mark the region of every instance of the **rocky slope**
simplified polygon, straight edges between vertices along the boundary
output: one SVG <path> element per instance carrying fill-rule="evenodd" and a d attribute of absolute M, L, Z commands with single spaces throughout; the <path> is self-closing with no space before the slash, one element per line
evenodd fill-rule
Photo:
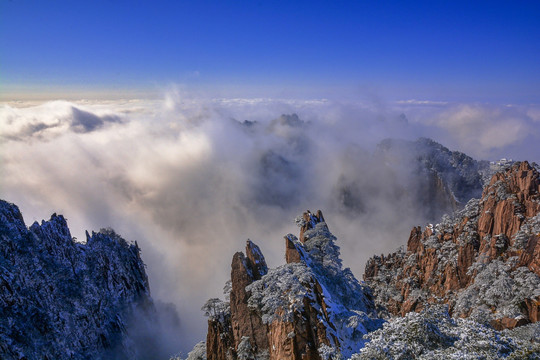
<path fill-rule="evenodd" d="M 102 230 L 97 233 L 87 234 L 86 244 L 75 242 L 72 238 L 64 216 L 54 214 L 49 221 L 36 222 L 28 229 L 17 206 L 0 200 L 0 320 L 0 359 L 133 359 L 142 357 L 134 337 L 129 336 L 127 329 L 136 317 L 151 316 L 153 308 L 146 274 L 137 244 L 129 244 L 112 230 Z"/>
<path fill-rule="evenodd" d="M 370 291 L 356 280 L 349 269 L 343 269 L 339 257 L 339 249 L 334 243 L 335 237 L 330 233 L 321 213 L 313 214 L 307 212 L 296 220 L 301 229 L 300 240 L 290 234 L 285 237 L 285 243 L 287 264 L 269 270 L 258 246 L 248 240 L 245 254 L 239 252 L 234 255 L 231 268 L 231 283 L 225 286 L 226 300 L 210 299 L 203 308 L 209 317 L 206 350 L 208 359 L 321 359 L 340 354 L 349 357 L 364 345 L 363 335 L 380 327 L 383 322 L 377 317 Z"/>
<path fill-rule="evenodd" d="M 538 171 L 526 162 L 517 162 L 511 167 L 494 175 L 484 190 L 481 199 L 471 199 L 464 208 L 451 217 L 445 216 L 439 224 L 413 228 L 407 243 L 407 248 L 386 256 L 375 256 L 367 264 L 364 278 L 374 292 L 378 305 L 393 315 L 404 315 L 411 311 L 420 311 L 429 304 L 448 304 L 451 315 L 470 318 L 483 322 L 488 322 L 497 329 L 511 328 L 540 320 L 540 180 Z"/>
<path fill-rule="evenodd" d="M 470 199 L 480 197 L 486 177 L 494 171 L 491 164 L 486 161 L 478 161 L 458 151 L 452 151 L 431 139 L 421 138 L 414 141 L 387 139 L 378 144 L 373 154 L 357 149 L 350 149 L 343 156 L 341 169 L 330 196 L 333 202 L 329 205 L 332 212 L 338 212 L 359 227 L 366 229 L 364 233 L 367 237 L 378 236 L 384 233 L 391 237 L 403 232 L 403 223 L 414 223 L 437 222 L 443 215 L 463 208 Z M 380 232 L 370 230 L 381 225 L 388 230 Z"/>
<path fill-rule="evenodd" d="M 434 359 L 457 360 L 500 359 L 515 360 L 537 360 L 540 356 L 540 327 L 535 324 L 530 324 L 511 330 L 498 331 L 489 325 L 480 323 L 471 319 L 453 318 L 449 315 L 446 306 L 430 306 L 420 313 L 411 312 L 404 316 L 391 318 L 382 328 L 370 333 L 365 337 L 370 340 L 360 352 L 352 356 L 352 360 L 395 359 L 413 359 L 430 360 Z"/>
<path fill-rule="evenodd" d="M 420 138 L 415 141 L 392 139 L 383 140 L 377 147 L 375 157 L 396 171 L 402 179 L 407 179 L 406 191 L 410 193 L 413 199 L 418 202 L 426 215 L 434 220 L 446 213 L 450 213 L 462 207 L 472 198 L 481 196 L 483 185 L 483 174 L 489 171 L 489 164 L 485 161 L 478 161 L 458 151 L 452 151 L 440 144 L 428 138 Z"/>

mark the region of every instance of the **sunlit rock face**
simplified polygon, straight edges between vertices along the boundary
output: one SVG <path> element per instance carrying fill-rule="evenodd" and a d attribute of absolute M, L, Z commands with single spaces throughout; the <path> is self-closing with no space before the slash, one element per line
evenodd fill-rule
<path fill-rule="evenodd" d="M 226 286 L 226 302 L 211 298 L 204 308 L 209 316 L 207 342 L 207 359 L 239 358 L 294 359 L 325 359 L 338 354 L 349 357 L 364 345 L 363 335 L 380 327 L 383 321 L 377 317 L 374 303 L 369 289 L 359 283 L 348 269 L 343 269 L 339 257 L 339 248 L 335 243 L 336 238 L 331 234 L 320 211 L 315 214 L 307 212 L 296 219 L 300 232 L 300 241 L 292 233 L 285 237 L 287 264 L 268 270 L 260 249 L 249 240 L 246 246 L 246 254 L 238 253 L 233 256 L 230 287 Z"/>
<path fill-rule="evenodd" d="M 481 199 L 471 199 L 463 209 L 452 216 L 444 216 L 439 224 L 413 228 L 405 249 L 386 256 L 375 256 L 367 264 L 364 278 L 374 291 L 377 304 L 393 315 L 423 310 L 428 304 L 443 303 L 448 305 L 450 313 L 455 316 L 466 317 L 489 323 L 497 329 L 512 328 L 539 320 L 540 286 L 540 180 L 538 171 L 527 162 L 517 162 L 506 170 L 496 173 L 485 187 Z"/>
<path fill-rule="evenodd" d="M 86 243 L 77 242 L 72 238 L 65 219 L 62 215 L 53 214 L 49 221 L 36 222 L 27 228 L 17 206 L 0 200 L 0 359 L 130 359 L 143 357 L 135 340 L 137 335 L 131 336 L 128 329 L 139 318 L 152 316 L 154 309 L 150 294 L 147 277 L 137 244 L 129 244 L 110 229 L 87 235 Z"/>

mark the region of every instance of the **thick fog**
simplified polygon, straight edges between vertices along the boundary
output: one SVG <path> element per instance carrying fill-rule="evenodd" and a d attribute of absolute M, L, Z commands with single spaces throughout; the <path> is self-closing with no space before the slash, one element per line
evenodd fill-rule
<path fill-rule="evenodd" d="M 129 241 L 137 241 L 142 250 L 154 299 L 176 306 L 181 325 L 170 324 L 168 343 L 185 352 L 205 337 L 206 321 L 200 309 L 206 298 L 221 296 L 221 290 L 230 273 L 230 264 L 233 253 L 243 249 L 248 238 L 259 244 L 271 268 L 284 262 L 284 235 L 298 232 L 293 219 L 304 211 L 321 209 L 332 232 L 337 236 L 344 263 L 361 280 L 366 260 L 372 255 L 391 252 L 406 242 L 412 226 L 426 224 L 426 214 L 407 192 L 415 180 L 404 155 L 401 163 L 390 166 L 374 155 L 378 143 L 385 138 L 415 139 L 421 136 L 432 138 L 453 150 L 459 150 L 477 159 L 493 160 L 504 156 L 533 161 L 540 161 L 540 108 L 532 106 L 464 104 L 409 100 L 397 102 L 341 102 L 326 100 L 214 99 L 195 98 L 181 91 L 171 91 L 161 100 L 91 101 L 4 104 L 0 106 L 1 176 L 0 197 L 19 205 L 27 224 L 49 218 L 53 211 L 65 215 L 73 235 L 82 241 L 85 231 L 111 227 Z"/>

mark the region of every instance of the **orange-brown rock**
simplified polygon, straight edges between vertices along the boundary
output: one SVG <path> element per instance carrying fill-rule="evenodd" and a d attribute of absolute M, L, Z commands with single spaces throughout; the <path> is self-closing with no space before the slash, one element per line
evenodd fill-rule
<path fill-rule="evenodd" d="M 316 360 L 321 359 L 317 350 L 321 344 L 330 345 L 327 335 L 327 331 L 323 324 L 317 317 L 317 313 L 309 299 L 305 298 L 304 303 L 305 310 L 300 313 L 295 313 L 292 321 L 286 322 L 280 320 L 276 320 L 271 323 L 269 335 L 270 347 L 270 355 L 271 359 L 285 359 L 298 360 L 305 359 Z"/>
<path fill-rule="evenodd" d="M 532 322 L 536 322 L 540 321 L 540 297 L 539 297 L 535 299 L 526 299 L 524 300 L 524 304 L 527 310 L 528 319 Z"/>
<path fill-rule="evenodd" d="M 208 323 L 207 344 L 207 357 L 211 360 L 228 360 L 236 358 L 238 347 L 243 337 L 249 337 L 249 341 L 254 353 L 268 352 L 271 359 L 308 359 L 319 360 L 320 356 L 317 350 L 321 344 L 329 345 L 327 330 L 318 317 L 321 309 L 327 322 L 329 321 L 322 288 L 316 281 L 312 292 L 315 296 L 305 298 L 302 312 L 294 312 L 292 320 L 285 321 L 278 315 L 270 325 L 264 324 L 261 315 L 248 307 L 249 292 L 245 289 L 248 285 L 264 276 L 268 270 L 265 260 L 257 245 L 248 240 L 246 247 L 246 256 L 241 251 L 234 254 L 231 267 L 230 318 L 222 319 L 210 319 Z M 294 243 L 295 239 L 285 237 L 291 244 L 287 243 L 288 262 L 301 262 L 300 254 Z M 322 219 L 322 214 L 318 213 L 316 220 Z"/>
<path fill-rule="evenodd" d="M 263 323 L 261 317 L 248 307 L 249 293 L 244 289 L 250 284 L 261 277 L 259 270 L 262 268 L 267 269 L 266 264 L 259 251 L 254 252 L 258 247 L 248 240 L 246 247 L 247 258 L 242 252 L 237 252 L 233 257 L 231 268 L 231 285 L 232 287 L 230 295 L 231 321 L 231 325 L 235 346 L 237 347 L 243 336 L 248 336 L 250 339 L 251 346 L 255 348 L 255 351 L 268 348 L 268 340 L 266 335 L 267 331 L 266 327 Z M 255 266 L 253 261 L 249 259 L 258 259 L 259 263 Z"/>
<path fill-rule="evenodd" d="M 245 335 L 250 338 L 250 343 L 255 352 L 268 349 L 267 327 L 263 322 L 260 315 L 251 310 L 248 306 L 249 293 L 245 289 L 248 285 L 264 276 L 268 270 L 264 257 L 257 245 L 248 240 L 246 246 L 246 256 L 241 251 L 234 254 L 231 267 L 230 313 L 219 319 L 209 319 L 207 337 L 207 356 L 209 360 L 227 360 L 236 358 L 236 350 Z"/>
<path fill-rule="evenodd" d="M 491 325 L 497 330 L 510 329 L 530 323 L 531 322 L 527 319 L 523 318 L 517 319 L 505 317 L 503 318 L 491 321 Z"/>
<path fill-rule="evenodd" d="M 210 299 L 208 303 L 226 304 L 230 311 L 210 320 L 207 338 L 207 357 L 212 360 L 234 360 L 238 358 L 249 358 L 266 357 L 270 360 L 320 360 L 322 355 L 327 357 L 334 353 L 349 357 L 360 349 L 363 342 L 362 336 L 382 326 L 382 320 L 378 318 L 370 290 L 356 280 L 349 269 L 343 269 L 339 257 L 339 248 L 334 243 L 335 238 L 328 230 L 321 211 L 314 215 L 307 211 L 299 223 L 304 243 L 291 234 L 286 237 L 286 264 L 268 272 L 265 260 L 259 248 L 248 239 L 245 255 L 240 252 L 234 254 L 231 266 L 231 287 L 229 304 L 216 299 Z M 323 256 L 319 248 L 325 248 Z"/>
<path fill-rule="evenodd" d="M 253 280 L 258 280 L 268 272 L 268 268 L 264 257 L 258 246 L 251 241 L 249 239 L 246 244 L 246 267 L 251 273 Z"/>
<path fill-rule="evenodd" d="M 229 328 L 230 324 L 229 322 L 222 322 L 210 319 L 208 322 L 208 329 L 206 342 L 207 356 L 207 360 L 221 360 L 228 359 L 234 355 L 234 350 L 235 346 L 232 333 Z"/>
<path fill-rule="evenodd" d="M 456 294 L 474 284 L 477 268 L 470 268 L 474 263 L 487 264 L 495 260 L 504 262 L 514 259 L 510 266 L 513 270 L 523 265 L 540 277 L 540 234 L 530 234 L 523 246 L 515 243 L 515 236 L 525 222 L 540 213 L 540 175 L 528 162 L 521 162 L 504 171 L 495 174 L 483 192 L 482 199 L 472 201 L 452 220 L 446 220 L 435 227 L 429 225 L 422 231 L 420 227 L 413 227 L 408 240 L 406 251 L 392 254 L 388 256 L 374 257 L 367 262 L 364 278 L 373 288 L 380 305 L 384 306 L 390 313 L 402 315 L 410 311 L 419 311 L 424 303 L 448 303 L 451 312 L 455 304 Z M 500 318 L 493 322 L 494 326 L 502 328 L 511 328 L 530 322 L 538 321 L 538 303 L 530 299 L 523 299 L 522 316 L 517 318 Z M 387 285 L 400 295 L 387 296 L 377 289 L 384 289 Z"/>
<path fill-rule="evenodd" d="M 285 236 L 285 245 L 286 250 L 285 255 L 286 263 L 299 263 L 301 260 L 301 256 L 298 249 L 297 248 L 294 243 L 294 240 L 288 235 L 289 236 Z"/>
<path fill-rule="evenodd" d="M 317 223 L 323 222 L 325 221 L 322 213 L 321 210 L 318 210 L 316 215 L 312 214 L 309 210 L 305 212 L 304 211 L 303 216 L 304 223 L 301 227 L 300 232 L 300 238 L 299 238 L 302 243 L 304 243 L 306 239 L 305 239 L 304 235 L 307 230 L 314 228 Z"/>
<path fill-rule="evenodd" d="M 321 210 L 318 210 L 315 215 L 308 211 L 304 212 L 302 216 L 302 222 L 300 225 L 300 237 L 299 239 L 302 244 L 306 242 L 305 234 L 308 230 L 312 229 L 319 223 L 325 222 L 324 217 Z M 301 261 L 301 256 L 299 251 L 295 243 L 292 235 L 286 235 L 285 238 L 285 245 L 286 250 L 285 257 L 287 263 L 297 263 Z"/>
<path fill-rule="evenodd" d="M 420 250 L 421 242 L 421 237 L 422 233 L 420 225 L 416 227 L 413 227 L 407 243 L 407 251 L 412 252 L 417 252 Z"/>
<path fill-rule="evenodd" d="M 511 240 L 513 236 L 520 228 L 525 219 L 535 216 L 540 210 L 540 202 L 538 202 L 540 191 L 540 181 L 537 170 L 532 168 L 527 161 L 516 164 L 506 171 L 495 174 L 488 185 L 484 190 L 482 198 L 483 208 L 478 220 L 478 232 L 482 240 L 487 235 L 492 236 L 503 234 Z M 497 254 L 488 243 L 483 243 L 481 251 L 486 253 L 489 246 L 491 255 Z"/>

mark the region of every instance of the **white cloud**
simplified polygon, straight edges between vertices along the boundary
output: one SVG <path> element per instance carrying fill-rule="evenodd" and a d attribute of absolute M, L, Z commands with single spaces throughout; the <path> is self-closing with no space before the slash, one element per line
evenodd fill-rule
<path fill-rule="evenodd" d="M 540 122 L 540 106 L 531 106 L 526 110 L 526 114 L 530 117 L 532 121 L 536 122 Z"/>
<path fill-rule="evenodd" d="M 77 106 L 65 101 L 55 101 L 32 107 L 17 108 L 6 105 L 0 108 L 0 137 L 7 140 L 27 140 L 33 138 L 37 138 L 43 140 L 47 140 L 63 134 L 67 131 L 82 133 L 94 131 L 110 123 L 117 123 L 121 122 L 121 116 L 110 111 L 101 114 L 88 111 L 82 106 Z"/>
<path fill-rule="evenodd" d="M 407 100 L 400 100 L 396 101 L 396 104 L 403 105 L 434 105 L 439 106 L 446 105 L 449 103 L 444 101 L 424 100 L 409 99 Z"/>
<path fill-rule="evenodd" d="M 534 146 L 534 140 L 540 140 L 540 128 L 535 116 L 538 108 L 532 105 L 528 106 L 481 104 L 464 104 L 450 103 L 434 107 L 429 104 L 407 103 L 401 103 L 397 107 L 406 113 L 410 122 L 420 127 L 423 134 L 436 140 L 448 146 L 459 150 L 479 159 L 497 159 L 501 157 L 527 158 L 537 162 L 540 155 L 540 149 Z"/>

